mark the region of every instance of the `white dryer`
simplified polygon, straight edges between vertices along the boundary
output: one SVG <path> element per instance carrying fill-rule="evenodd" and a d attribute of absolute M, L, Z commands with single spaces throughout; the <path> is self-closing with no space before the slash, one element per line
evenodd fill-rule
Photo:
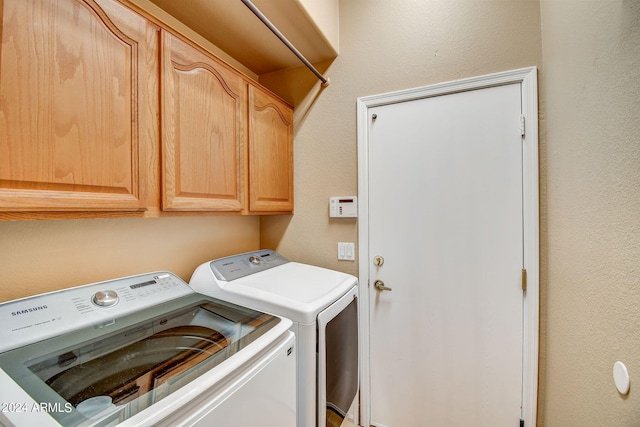
<path fill-rule="evenodd" d="M 296 335 L 298 355 L 297 377 L 298 381 L 298 427 L 334 425 L 338 426 L 345 417 L 355 398 L 358 388 L 358 337 L 357 278 L 351 275 L 315 266 L 289 261 L 273 250 L 260 250 L 210 261 L 199 266 L 192 275 L 189 285 L 196 291 L 223 300 L 287 318 L 293 321 L 291 329 Z"/>

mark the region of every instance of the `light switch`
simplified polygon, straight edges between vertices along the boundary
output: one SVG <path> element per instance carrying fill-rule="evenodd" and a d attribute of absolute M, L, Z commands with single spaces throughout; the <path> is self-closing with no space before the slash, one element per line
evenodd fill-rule
<path fill-rule="evenodd" d="M 355 243 L 351 242 L 338 242 L 338 260 L 344 260 L 355 261 Z"/>

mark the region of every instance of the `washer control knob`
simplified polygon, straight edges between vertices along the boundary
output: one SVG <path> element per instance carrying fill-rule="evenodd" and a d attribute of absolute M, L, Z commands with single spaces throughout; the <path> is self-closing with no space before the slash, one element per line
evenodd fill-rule
<path fill-rule="evenodd" d="M 256 265 L 260 264 L 261 260 L 259 257 L 255 256 L 251 256 L 249 259 L 249 260 L 252 264 Z"/>
<path fill-rule="evenodd" d="M 118 295 L 115 291 L 111 290 L 102 290 L 95 293 L 92 299 L 93 303 L 99 306 L 104 307 L 109 307 L 115 305 L 118 301 Z"/>

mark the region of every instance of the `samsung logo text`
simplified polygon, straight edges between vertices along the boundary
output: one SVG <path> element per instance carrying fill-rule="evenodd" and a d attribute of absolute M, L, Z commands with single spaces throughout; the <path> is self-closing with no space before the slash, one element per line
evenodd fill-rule
<path fill-rule="evenodd" d="M 43 310 L 48 309 L 48 305 L 43 305 L 41 306 L 32 307 L 25 309 L 16 311 L 11 313 L 12 316 L 17 316 L 21 315 L 30 314 L 30 313 Z"/>

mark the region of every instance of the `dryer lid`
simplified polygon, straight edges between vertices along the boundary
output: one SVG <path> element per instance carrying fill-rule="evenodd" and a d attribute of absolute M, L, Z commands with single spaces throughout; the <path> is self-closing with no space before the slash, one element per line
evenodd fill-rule
<path fill-rule="evenodd" d="M 233 286 L 241 285 L 290 300 L 292 304 L 300 303 L 305 304 L 313 304 L 334 294 L 330 299 L 335 300 L 356 284 L 356 278 L 345 273 L 300 263 L 290 262 L 277 268 L 265 271 L 259 274 L 244 277 L 234 281 Z"/>
<path fill-rule="evenodd" d="M 300 263 L 290 262 L 289 263 L 255 274 L 250 275 L 227 283 L 222 286 L 224 298 L 237 304 L 244 305 L 259 310 L 280 315 L 299 323 L 310 324 L 315 322 L 318 314 L 345 294 L 357 284 L 357 279 L 349 274 Z"/>
<path fill-rule="evenodd" d="M 357 284 L 357 278 L 349 274 L 316 266 L 289 261 L 272 250 L 260 250 L 214 260 L 201 265 L 195 270 L 189 285 L 198 292 L 258 310 L 283 316 L 293 321 L 306 324 L 315 323 L 317 314 L 344 295 Z"/>

